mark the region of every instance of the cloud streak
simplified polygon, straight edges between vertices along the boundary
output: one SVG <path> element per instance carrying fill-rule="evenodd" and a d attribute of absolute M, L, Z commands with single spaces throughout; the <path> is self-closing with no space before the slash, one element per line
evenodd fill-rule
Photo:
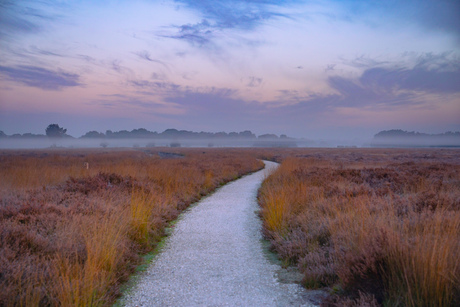
<path fill-rule="evenodd" d="M 27 15 L 34 16 L 29 13 L 28 15 L 26 9 L 22 9 L 15 5 L 13 1 L 2 1 L 0 4 L 0 32 L 2 37 L 14 33 L 35 33 L 41 30 L 41 26 L 27 18 Z"/>
<path fill-rule="evenodd" d="M 279 2 L 275 1 L 258 1 L 251 0 L 221 1 L 205 0 L 201 1 L 187 0 L 181 0 L 176 2 L 185 4 L 191 8 L 195 9 L 201 12 L 205 17 L 214 21 L 213 27 L 219 29 L 228 29 L 235 28 L 243 30 L 249 30 L 253 29 L 263 21 L 275 17 L 283 16 L 279 12 L 275 12 L 270 8 Z M 210 26 L 209 22 L 206 26 Z"/>
<path fill-rule="evenodd" d="M 16 1 L 5 0 L 0 2 L 0 37 L 10 40 L 15 39 L 17 35 L 36 34 L 46 29 L 48 23 L 56 21 L 57 17 L 50 14 L 37 6 L 22 6 Z"/>
<path fill-rule="evenodd" d="M 168 66 L 162 61 L 152 58 L 151 54 L 147 51 L 143 50 L 145 51 L 134 52 L 138 57 L 144 60 L 148 60 L 147 61 L 160 64 L 166 68 L 168 68 Z"/>
<path fill-rule="evenodd" d="M 202 22 L 194 24 L 186 24 L 175 27 L 179 30 L 176 34 L 168 35 L 163 36 L 175 39 L 182 40 L 186 41 L 192 45 L 195 46 L 201 47 L 210 43 L 213 36 L 213 33 L 211 25 L 205 18 Z"/>
<path fill-rule="evenodd" d="M 336 75 L 327 77 L 327 83 L 335 93 L 329 94 L 311 94 L 296 90 L 280 90 L 277 99 L 268 104 L 278 109 L 280 113 L 287 117 L 294 118 L 300 115 L 313 114 L 317 116 L 345 108 L 384 110 L 404 110 L 412 106 L 416 106 L 422 109 L 432 109 L 434 103 L 432 99 L 433 95 L 443 95 L 447 98 L 460 94 L 460 65 L 457 59 L 446 54 L 435 55 L 431 54 L 426 54 L 418 57 L 416 64 L 412 68 L 404 67 L 382 67 L 378 66 L 366 68 L 358 78 Z M 374 64 L 378 62 L 370 60 L 366 63 Z"/>
<path fill-rule="evenodd" d="M 385 92 L 401 90 L 405 90 L 432 93 L 460 93 L 460 60 L 451 53 L 435 54 L 430 53 L 421 55 L 416 59 L 416 63 L 412 68 L 404 67 L 387 67 L 383 66 L 372 67 L 365 70 L 359 80 L 362 85 L 367 88 L 371 88 L 379 92 L 383 91 Z"/>
<path fill-rule="evenodd" d="M 0 74 L 6 76 L 9 80 L 27 85 L 27 86 L 34 87 L 46 90 L 60 90 L 66 87 L 70 87 L 83 86 L 83 84 L 79 82 L 80 77 L 79 75 L 62 71 L 54 71 L 39 67 L 31 66 L 16 66 L 12 67 L 4 66 L 0 66 Z"/>
<path fill-rule="evenodd" d="M 177 2 L 199 12 L 205 17 L 199 23 L 190 23 L 172 27 L 177 31 L 171 34 L 161 35 L 161 36 L 185 41 L 195 47 L 207 47 L 212 46 L 215 39 L 222 36 L 218 34 L 231 30 L 237 30 L 246 32 L 254 30 L 264 22 L 277 17 L 288 17 L 285 15 L 274 11 L 273 7 L 280 3 L 273 1 L 256 1 L 252 0 L 222 1 L 203 0 L 205 1 L 179 0 Z M 220 49 L 216 45 L 214 49 Z"/>

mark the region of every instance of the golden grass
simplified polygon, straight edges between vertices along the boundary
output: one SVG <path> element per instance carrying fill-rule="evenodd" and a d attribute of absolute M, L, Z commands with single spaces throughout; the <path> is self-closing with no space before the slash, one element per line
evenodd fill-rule
<path fill-rule="evenodd" d="M 243 150 L 178 149 L 173 151 L 184 156 L 176 159 L 161 159 L 155 151 L 143 152 L 133 150 L 121 151 L 94 150 L 42 151 L 6 151 L 0 154 L 0 247 L 0 306 L 104 306 L 110 304 L 118 294 L 119 285 L 124 281 L 141 259 L 139 254 L 151 250 L 164 233 L 164 227 L 192 202 L 224 183 L 244 174 L 262 168 L 262 163 Z M 167 152 L 171 149 L 159 149 Z M 89 169 L 84 165 L 89 162 Z"/>
<path fill-rule="evenodd" d="M 460 223 L 460 212 L 444 212 L 440 210 L 424 218 L 413 226 L 405 224 L 400 227 L 392 242 L 398 242 L 389 246 L 388 262 L 391 263 L 392 269 L 388 274 L 389 286 L 393 295 L 392 300 L 406 306 L 453 306 L 456 298 L 458 299 L 460 269 L 459 264 L 460 249 L 459 245 Z M 407 234 L 411 234 L 411 242 L 407 242 L 407 238 L 400 238 L 401 234 Z"/>
<path fill-rule="evenodd" d="M 324 150 L 322 155 L 315 158 L 286 158 L 278 170 L 265 180 L 259 193 L 265 233 L 272 241 L 274 249 L 288 262 L 297 264 L 304 274 L 304 284 L 309 287 L 334 287 L 343 297 L 333 297 L 322 303 L 326 306 L 350 306 L 359 304 L 397 306 L 458 306 L 460 302 L 460 264 L 460 164 L 457 151 L 443 151 L 437 156 L 434 150 L 401 151 L 381 150 L 386 152 L 376 160 L 378 150 L 343 151 L 342 161 L 337 164 L 338 150 Z M 428 162 L 420 160 L 428 154 L 430 158 Z M 351 163 L 346 163 L 347 153 Z"/>
<path fill-rule="evenodd" d="M 286 263 L 297 263 L 304 274 L 304 284 L 311 287 L 331 286 L 344 297 L 331 299 L 323 305 L 387 304 L 393 306 L 454 306 L 460 303 L 459 233 L 460 187 L 458 150 L 324 149 L 164 149 L 154 149 L 185 155 L 177 159 L 161 159 L 157 151 L 115 150 L 98 150 L 3 151 L 0 155 L 0 278 L 0 306 L 70 306 L 109 305 L 118 294 L 118 288 L 140 260 L 139 253 L 149 251 L 163 234 L 165 225 L 190 204 L 223 183 L 261 167 L 256 157 L 284 162 L 276 172 L 265 180 L 259 196 L 264 220 L 264 231 Z"/>

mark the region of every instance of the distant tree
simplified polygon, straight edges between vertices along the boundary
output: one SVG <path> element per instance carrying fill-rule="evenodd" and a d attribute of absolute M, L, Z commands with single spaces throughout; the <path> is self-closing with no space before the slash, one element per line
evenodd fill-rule
<path fill-rule="evenodd" d="M 239 133 L 240 138 L 241 137 L 250 138 L 254 138 L 256 137 L 255 134 L 254 134 L 250 131 L 248 130 L 246 130 Z"/>
<path fill-rule="evenodd" d="M 217 138 L 221 138 L 226 137 L 229 135 L 225 132 L 218 132 L 213 135 Z"/>
<path fill-rule="evenodd" d="M 150 138 L 156 136 L 157 134 L 156 132 L 152 132 L 144 128 L 140 128 L 138 129 L 133 129 L 131 132 L 131 136 L 135 138 Z"/>
<path fill-rule="evenodd" d="M 90 131 L 88 132 L 80 138 L 105 138 L 105 134 L 104 133 L 100 133 L 96 131 Z"/>
<path fill-rule="evenodd" d="M 0 131 L 0 138 L 7 138 L 8 136 L 2 131 Z"/>
<path fill-rule="evenodd" d="M 101 142 L 100 145 L 101 147 L 106 148 L 109 144 L 106 142 Z"/>
<path fill-rule="evenodd" d="M 425 133 L 415 132 L 414 131 L 410 132 L 399 129 L 393 129 L 391 130 L 385 130 L 380 132 L 375 135 L 374 134 L 374 138 L 392 138 L 397 137 L 395 138 L 414 137 L 426 137 L 433 136 Z"/>
<path fill-rule="evenodd" d="M 61 127 L 57 124 L 50 124 L 46 129 L 45 131 L 47 136 L 49 137 L 56 138 L 63 137 L 66 133 L 67 131 L 68 130 Z"/>
<path fill-rule="evenodd" d="M 112 137 L 119 138 L 129 138 L 130 136 L 130 132 L 126 130 L 120 130 L 120 131 L 112 133 Z"/>
<path fill-rule="evenodd" d="M 164 135 L 175 135 L 179 134 L 179 131 L 177 129 L 169 128 L 171 129 L 167 129 L 161 133 Z"/>

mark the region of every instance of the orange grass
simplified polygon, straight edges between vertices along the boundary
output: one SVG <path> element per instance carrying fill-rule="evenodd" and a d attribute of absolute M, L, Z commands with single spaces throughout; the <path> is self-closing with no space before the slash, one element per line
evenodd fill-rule
<path fill-rule="evenodd" d="M 296 263 L 304 274 L 304 284 L 309 287 L 332 287 L 340 296 L 334 296 L 323 302 L 323 306 L 357 306 L 361 304 L 395 306 L 456 306 L 460 305 L 460 194 L 460 163 L 458 151 L 410 150 L 372 150 L 313 150 L 303 150 L 303 156 L 315 152 L 316 158 L 286 158 L 278 170 L 265 180 L 259 193 L 266 236 L 272 240 L 273 247 L 287 263 Z M 299 156 L 300 150 L 290 152 Z M 428 157 L 428 163 L 421 158 Z"/>
<path fill-rule="evenodd" d="M 161 159 L 156 151 L 116 150 L 95 150 L 5 151 L 0 154 L 0 300 L 0 306 L 108 306 L 119 294 L 119 286 L 141 261 L 139 254 L 151 250 L 164 233 L 164 227 L 191 203 L 220 185 L 246 173 L 259 169 L 264 165 L 245 150 L 225 149 L 176 149 L 175 153 L 184 157 L 173 159 Z M 169 148 L 158 149 L 171 152 Z M 84 165 L 89 162 L 89 169 Z"/>

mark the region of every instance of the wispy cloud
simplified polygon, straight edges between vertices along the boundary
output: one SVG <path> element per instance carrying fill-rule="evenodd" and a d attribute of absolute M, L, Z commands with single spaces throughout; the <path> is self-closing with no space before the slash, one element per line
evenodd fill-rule
<path fill-rule="evenodd" d="M 160 64 L 165 67 L 168 68 L 168 67 L 165 62 L 161 61 L 157 59 L 152 58 L 151 54 L 147 51 L 143 50 L 143 51 L 134 52 L 138 57 L 144 60 L 148 60 L 147 61 Z"/>
<path fill-rule="evenodd" d="M 332 91 L 326 94 L 307 90 L 293 89 L 278 90 L 279 94 L 274 100 L 265 102 L 251 101 L 241 97 L 238 89 L 224 88 L 183 86 L 172 82 L 144 80 L 135 80 L 129 82 L 145 95 L 161 96 L 163 100 L 180 104 L 193 115 L 198 117 L 213 116 L 219 112 L 227 114 L 244 114 L 253 118 L 259 113 L 268 119 L 279 115 L 285 118 L 302 118 L 313 120 L 325 114 L 331 114 L 342 108 L 384 110 L 405 110 L 413 106 L 428 109 L 433 107 L 432 101 L 433 95 L 442 94 L 450 95 L 460 93 L 460 68 L 459 61 L 450 54 L 420 54 L 411 66 L 404 66 L 388 61 L 380 61 L 370 58 L 359 57 L 354 63 L 360 63 L 359 68 L 365 68 L 358 77 L 345 76 L 335 73 L 335 66 L 329 67 L 332 75 L 327 76 L 327 83 Z M 260 87 L 263 83 L 263 78 L 251 76 L 240 80 L 247 87 Z"/>
<path fill-rule="evenodd" d="M 367 108 L 383 110 L 405 110 L 409 107 L 415 106 L 419 108 L 432 109 L 434 103 L 439 105 L 440 101 L 433 101 L 433 97 L 444 97 L 450 99 L 456 95 L 460 95 L 460 61 L 450 53 L 442 54 L 423 54 L 418 56 L 414 64 L 410 67 L 406 67 L 386 62 L 367 59 L 361 64 L 367 63 L 366 68 L 358 78 L 335 75 L 327 77 L 328 84 L 335 93 L 325 94 L 318 93 L 314 94 L 296 90 L 280 90 L 277 99 L 267 104 L 276 108 L 287 116 L 295 117 L 299 114 L 322 114 L 343 108 Z M 356 62 L 360 62 L 364 58 L 360 57 Z"/>
<path fill-rule="evenodd" d="M 251 76 L 246 80 L 248 81 L 246 85 L 248 87 L 258 87 L 262 84 L 263 80 L 263 78 L 253 77 L 255 76 Z"/>
<path fill-rule="evenodd" d="M 35 46 L 36 45 L 31 45 L 25 48 L 11 47 L 5 46 L 3 49 L 4 53 L 17 58 L 21 58 L 24 60 L 28 60 L 37 64 L 37 61 L 43 62 L 43 56 L 52 57 L 59 57 L 63 58 L 66 57 L 64 54 Z"/>
<path fill-rule="evenodd" d="M 380 89 L 387 92 L 391 90 L 408 90 L 438 93 L 453 93 L 460 92 L 460 70 L 454 71 L 449 71 L 429 70 L 417 67 L 412 69 L 395 69 L 375 68 L 367 70 L 364 72 L 360 79 L 361 84 L 367 88 Z"/>
<path fill-rule="evenodd" d="M 235 29 L 245 31 L 255 30 L 259 26 L 265 21 L 276 17 L 285 16 L 273 9 L 278 3 L 275 1 L 256 1 L 252 0 L 222 1 L 203 0 L 205 1 L 179 0 L 177 2 L 185 5 L 190 8 L 198 11 L 204 17 L 201 22 L 191 24 L 191 23 L 173 26 L 175 33 L 163 34 L 161 36 L 187 41 L 187 42 L 196 47 L 209 46 L 213 44 L 213 40 L 219 37 L 220 32 Z"/>
<path fill-rule="evenodd" d="M 167 37 L 186 41 L 192 45 L 201 47 L 202 46 L 210 43 L 213 34 L 210 23 L 206 20 L 203 20 L 202 22 L 194 24 L 186 24 L 179 26 L 177 26 L 178 32 L 174 34 L 164 36 Z"/>
<path fill-rule="evenodd" d="M 141 95 L 138 93 L 133 95 L 129 94 L 122 94 L 100 95 L 101 98 L 90 102 L 90 104 L 102 106 L 109 109 L 116 110 L 125 110 L 127 107 L 131 110 L 136 109 L 144 114 L 180 115 L 180 114 L 184 113 L 183 107 L 178 104 L 171 102 L 165 102 L 159 97 L 154 97 L 151 95 Z M 139 93 L 144 94 L 146 93 Z"/>
<path fill-rule="evenodd" d="M 406 92 L 402 92 L 397 89 L 390 87 L 380 83 L 371 83 L 373 82 L 366 77 L 373 71 L 368 69 L 359 80 L 351 79 L 337 76 L 329 77 L 328 81 L 330 86 L 339 94 L 328 96 L 335 101 L 334 105 L 337 107 L 361 107 L 382 105 L 380 106 L 390 107 L 401 104 L 410 104 L 418 103 L 420 102 L 409 99 L 414 96 L 412 93 Z"/>
<path fill-rule="evenodd" d="M 37 32 L 42 28 L 35 22 L 31 21 L 27 16 L 32 14 L 27 14 L 27 9 L 15 5 L 14 1 L 2 1 L 0 4 L 0 32 L 2 37 L 7 35 L 11 35 L 18 32 L 21 33 L 32 33 Z"/>
<path fill-rule="evenodd" d="M 60 53 L 55 52 L 41 48 L 38 47 L 34 45 L 31 45 L 29 49 L 32 54 L 42 55 L 49 56 L 64 57 L 64 55 Z"/>
<path fill-rule="evenodd" d="M 363 55 L 361 55 L 357 57 L 350 60 L 349 60 L 343 58 L 339 58 L 342 62 L 342 63 L 353 67 L 360 68 L 366 68 L 379 66 L 388 64 L 390 63 L 386 60 L 381 60 L 367 56 Z"/>
<path fill-rule="evenodd" d="M 180 0 L 176 2 L 187 4 L 190 7 L 199 11 L 208 19 L 215 21 L 214 27 L 222 29 L 233 28 L 245 29 L 246 30 L 252 29 L 258 25 L 263 21 L 273 17 L 283 15 L 278 12 L 273 11 L 273 5 L 280 3 L 276 1 L 241 0 L 231 1 L 221 1 L 205 0 L 201 1 L 187 0 Z"/>
<path fill-rule="evenodd" d="M 176 84 L 172 82 L 162 81 L 135 80 L 131 80 L 130 83 L 132 85 L 136 88 L 141 90 L 145 93 L 148 93 L 148 91 L 151 91 L 151 93 L 156 95 L 161 94 L 173 94 L 180 90 L 181 86 Z"/>
<path fill-rule="evenodd" d="M 116 60 L 112 60 L 109 65 L 111 69 L 119 73 L 124 75 L 128 75 L 132 73 L 132 71 L 131 69 L 127 67 L 122 65 L 122 61 L 118 59 L 114 59 Z"/>
<path fill-rule="evenodd" d="M 50 14 L 39 8 L 39 6 L 33 5 L 28 5 L 24 6 L 16 1 L 10 1 L 6 0 L 0 2 L 0 37 L 3 39 L 14 39 L 19 34 L 33 34 L 42 31 L 46 28 L 46 22 L 54 21 L 57 20 L 57 16 Z"/>
<path fill-rule="evenodd" d="M 35 87 L 47 90 L 59 90 L 66 87 L 82 86 L 83 84 L 79 82 L 80 77 L 79 75 L 62 71 L 54 71 L 39 67 L 31 66 L 16 66 L 12 67 L 4 66 L 0 66 L 0 73 L 7 77 L 8 79 L 28 86 Z"/>
<path fill-rule="evenodd" d="M 429 53 L 418 56 L 413 67 L 393 67 L 379 66 L 366 69 L 359 80 L 364 87 L 386 92 L 391 91 L 402 90 L 419 91 L 429 93 L 460 93 L 460 59 L 451 53 L 433 54 Z"/>

